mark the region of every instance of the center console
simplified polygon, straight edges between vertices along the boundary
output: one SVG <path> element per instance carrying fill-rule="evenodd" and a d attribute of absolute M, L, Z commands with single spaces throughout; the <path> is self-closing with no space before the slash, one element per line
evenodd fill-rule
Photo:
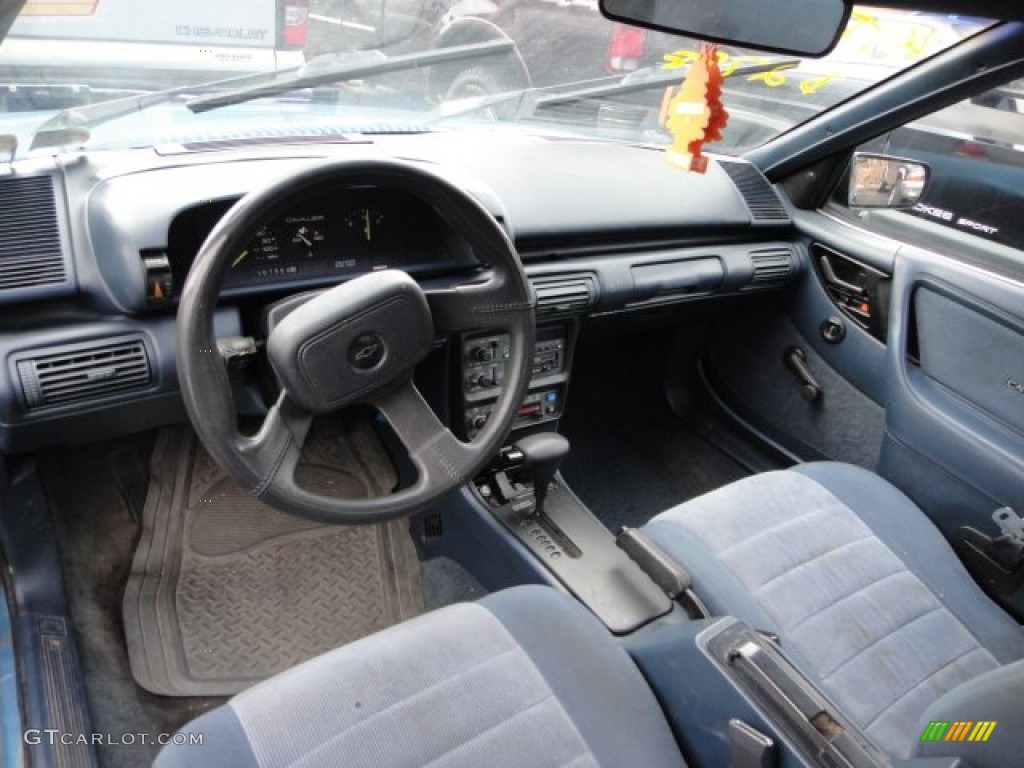
<path fill-rule="evenodd" d="M 788 657 L 784 646 L 733 616 L 698 621 L 662 622 L 625 640 L 624 645 L 654 691 L 687 758 L 694 765 L 740 768 L 783 768 L 803 766 L 814 768 L 966 768 L 966 762 L 956 757 L 892 759 L 880 751 L 860 729 Z"/>
<path fill-rule="evenodd" d="M 541 326 L 537 330 L 531 379 L 527 396 L 520 406 L 512 430 L 555 421 L 561 416 L 566 396 L 571 359 L 571 345 L 575 335 L 575 326 L 568 322 Z M 460 401 L 462 437 L 471 440 L 487 422 L 504 381 L 506 364 L 509 356 L 509 338 L 507 334 L 479 334 L 466 336 L 462 340 L 460 363 L 461 383 L 461 397 Z"/>
<path fill-rule="evenodd" d="M 469 485 L 476 498 L 533 557 L 586 605 L 615 633 L 627 633 L 670 611 L 672 603 L 650 578 L 617 546 L 611 532 L 599 522 L 556 474 L 558 464 L 568 450 L 568 442 L 553 432 L 565 406 L 577 325 L 572 319 L 537 326 L 529 386 L 513 423 L 509 446 Z M 459 341 L 458 369 L 459 379 L 454 425 L 464 439 L 471 439 L 487 424 L 504 382 L 510 353 L 509 335 L 499 333 L 466 334 Z"/>

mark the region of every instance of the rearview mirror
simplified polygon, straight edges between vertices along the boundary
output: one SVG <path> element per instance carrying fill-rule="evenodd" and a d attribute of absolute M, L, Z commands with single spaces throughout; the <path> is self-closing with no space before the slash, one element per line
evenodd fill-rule
<path fill-rule="evenodd" d="M 851 11 L 849 0 L 775 0 L 769 9 L 763 0 L 599 0 L 601 13 L 608 18 L 630 24 L 732 45 L 803 56 L 823 56 L 833 49 L 845 27 Z"/>
<path fill-rule="evenodd" d="M 857 153 L 852 159 L 848 195 L 848 203 L 850 207 L 895 209 L 913 207 L 922 197 L 930 172 L 928 166 L 921 162 L 875 154 Z"/>

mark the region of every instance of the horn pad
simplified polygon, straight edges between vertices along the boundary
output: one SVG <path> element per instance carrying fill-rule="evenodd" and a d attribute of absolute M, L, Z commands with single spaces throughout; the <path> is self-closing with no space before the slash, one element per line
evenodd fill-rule
<path fill-rule="evenodd" d="M 364 396 L 408 374 L 432 349 L 434 333 L 430 310 L 422 290 L 413 279 L 400 270 L 386 270 L 357 278 L 322 293 L 291 312 L 274 327 L 267 342 L 268 359 L 280 382 L 294 402 L 308 412 L 319 415 L 358 401 Z"/>

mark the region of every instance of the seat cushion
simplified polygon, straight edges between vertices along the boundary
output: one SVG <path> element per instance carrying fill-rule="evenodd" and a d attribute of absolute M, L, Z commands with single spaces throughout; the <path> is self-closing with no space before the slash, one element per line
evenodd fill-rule
<path fill-rule="evenodd" d="M 157 766 L 407 766 L 538 766 L 582 768 L 603 765 L 679 766 L 684 763 L 656 701 L 633 662 L 592 615 L 567 596 L 547 587 L 521 587 L 491 595 L 477 603 L 451 606 L 394 627 L 314 659 L 254 687 L 193 722 L 183 733 L 203 735 L 203 745 L 169 745 L 158 756 Z"/>
<path fill-rule="evenodd" d="M 894 757 L 908 756 L 918 735 L 912 731 L 928 705 L 949 690 L 1004 663 L 1024 657 L 1024 637 L 1019 626 L 981 592 L 936 529 L 913 503 L 886 481 L 862 469 L 843 464 L 822 463 L 752 476 L 658 515 L 643 529 L 692 573 L 696 589 L 714 613 L 736 615 L 756 627 L 777 633 L 786 652 L 880 747 Z"/>

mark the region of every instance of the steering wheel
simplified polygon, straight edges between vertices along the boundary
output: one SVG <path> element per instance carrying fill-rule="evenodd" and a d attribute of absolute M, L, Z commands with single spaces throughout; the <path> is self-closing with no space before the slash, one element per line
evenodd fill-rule
<path fill-rule="evenodd" d="M 243 197 L 220 220 L 201 247 L 183 289 L 178 310 L 177 373 L 185 405 L 196 432 L 209 453 L 232 478 L 252 494 L 279 510 L 327 523 L 363 524 L 401 517 L 423 508 L 477 473 L 499 452 L 528 386 L 535 332 L 533 294 L 515 248 L 494 218 L 469 194 L 432 172 L 410 163 L 382 160 L 327 162 L 294 174 Z M 368 187 L 400 190 L 417 196 L 433 207 L 488 268 L 481 279 L 427 294 L 404 272 L 387 270 L 358 277 L 321 293 L 284 317 L 270 332 L 266 345 L 267 357 L 283 388 L 256 435 L 248 436 L 239 432 L 229 379 L 212 328 L 219 289 L 233 261 L 263 223 L 287 209 L 297 197 L 316 191 Z M 342 499 L 311 492 L 296 484 L 295 471 L 313 417 L 359 403 L 371 404 L 383 415 L 406 449 L 418 475 L 414 484 L 390 495 L 366 499 Z M 488 421 L 470 442 L 459 441 L 440 421 L 412 382 L 413 369 L 433 349 L 436 331 L 447 333 L 480 329 L 507 332 L 511 343 L 503 387 Z"/>

